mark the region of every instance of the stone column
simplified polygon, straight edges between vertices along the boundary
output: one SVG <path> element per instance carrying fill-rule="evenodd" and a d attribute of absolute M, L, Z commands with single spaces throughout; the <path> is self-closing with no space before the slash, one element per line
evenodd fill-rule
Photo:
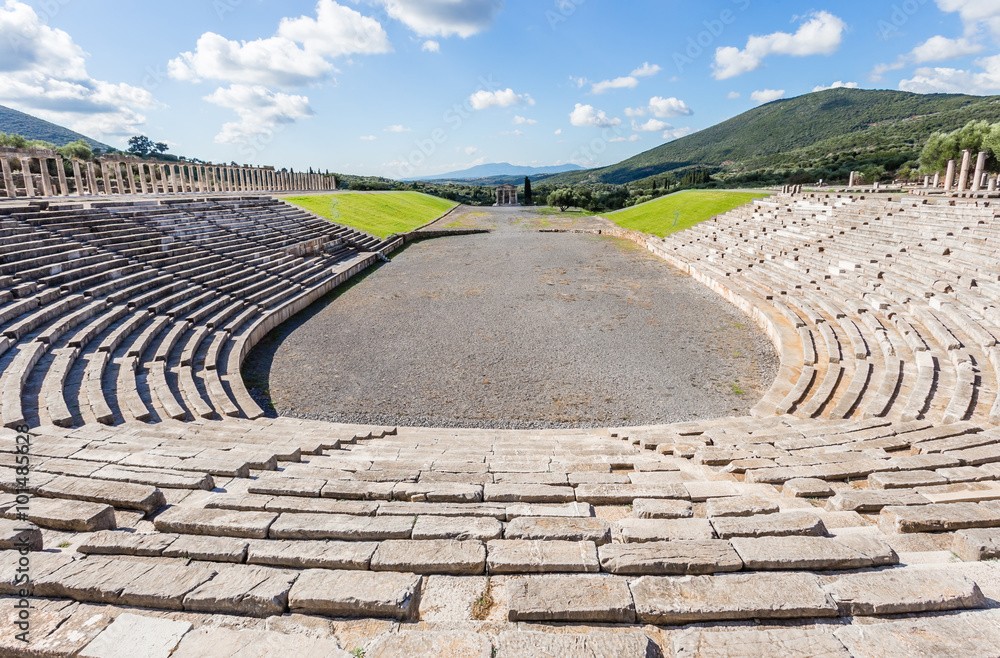
<path fill-rule="evenodd" d="M 83 193 L 83 182 L 80 161 L 74 158 L 72 161 L 74 185 L 75 189 L 73 193 L 76 196 L 81 196 Z"/>
<path fill-rule="evenodd" d="M 981 151 L 978 155 L 973 182 L 971 190 L 974 192 L 979 192 L 983 185 L 983 179 L 985 167 L 989 152 L 985 151 Z"/>
<path fill-rule="evenodd" d="M 57 176 L 61 196 L 68 196 L 70 193 L 65 170 L 65 165 L 62 157 L 58 153 L 55 157 Z"/>
<path fill-rule="evenodd" d="M 91 196 L 99 194 L 97 185 L 96 166 L 93 161 L 87 161 L 86 166 L 86 171 L 88 183 L 88 191 Z"/>
<path fill-rule="evenodd" d="M 932 188 L 937 189 L 941 184 L 941 175 L 939 171 L 934 174 Z"/>
<path fill-rule="evenodd" d="M 852 171 L 851 173 L 850 171 L 848 186 L 849 188 L 853 188 L 855 186 L 856 180 L 856 172 Z"/>
<path fill-rule="evenodd" d="M 948 192 L 952 191 L 955 182 L 956 168 L 956 160 L 952 159 L 948 161 L 945 182 L 945 190 Z"/>
<path fill-rule="evenodd" d="M 990 176 L 988 182 L 988 192 L 995 192 L 997 188 L 997 182 L 998 176 Z"/>
<path fill-rule="evenodd" d="M 16 198 L 17 194 L 12 171 L 9 160 L 6 156 L 0 156 L 0 171 L 2 171 L 2 175 L 5 188 L 5 195 L 10 198 Z"/>
<path fill-rule="evenodd" d="M 142 194 L 145 195 L 149 193 L 149 190 L 146 179 L 146 164 L 142 162 L 137 163 L 137 169 L 139 185 Z"/>
<path fill-rule="evenodd" d="M 30 159 L 26 157 L 20 157 L 21 169 L 25 188 L 26 196 L 32 198 L 36 196 L 33 179 L 30 170 Z"/>
<path fill-rule="evenodd" d="M 127 194 L 127 192 L 122 174 L 122 167 L 123 163 L 119 162 L 114 162 L 112 166 L 114 170 L 116 183 L 118 188 L 118 194 L 123 195 Z"/>
<path fill-rule="evenodd" d="M 45 157 L 39 157 L 37 160 L 40 171 L 42 194 L 43 197 L 48 197 L 55 196 L 52 186 L 51 177 L 48 168 L 48 164 L 49 158 Z"/>
<path fill-rule="evenodd" d="M 925 175 L 924 180 L 923 188 L 926 189 L 930 188 L 931 177 L 930 175 Z"/>
<path fill-rule="evenodd" d="M 963 152 L 962 162 L 959 176 L 958 187 L 958 192 L 964 192 L 968 189 L 970 168 L 971 168 L 971 150 L 967 149 Z"/>

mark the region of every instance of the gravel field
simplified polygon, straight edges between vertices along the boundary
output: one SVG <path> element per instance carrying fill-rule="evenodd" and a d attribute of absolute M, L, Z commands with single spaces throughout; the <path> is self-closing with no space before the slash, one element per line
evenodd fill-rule
<path fill-rule="evenodd" d="M 746 413 L 771 386 L 779 361 L 770 342 L 747 317 L 696 282 L 631 243 L 593 235 L 537 232 L 540 227 L 601 226 L 603 219 L 547 219 L 526 211 L 462 208 L 442 222 L 494 227 L 494 233 L 437 239 L 413 244 L 348 288 L 339 290 L 274 331 L 252 352 L 244 367 L 244 377 L 257 399 L 270 400 L 278 414 L 339 422 L 437 427 L 554 428 L 657 424 Z"/>

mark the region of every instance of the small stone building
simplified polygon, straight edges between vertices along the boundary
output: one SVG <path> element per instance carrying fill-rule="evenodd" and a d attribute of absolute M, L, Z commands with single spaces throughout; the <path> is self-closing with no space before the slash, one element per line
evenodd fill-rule
<path fill-rule="evenodd" d="M 520 205 L 518 198 L 518 188 L 514 185 L 507 184 L 497 187 L 497 201 L 495 206 L 516 206 Z"/>

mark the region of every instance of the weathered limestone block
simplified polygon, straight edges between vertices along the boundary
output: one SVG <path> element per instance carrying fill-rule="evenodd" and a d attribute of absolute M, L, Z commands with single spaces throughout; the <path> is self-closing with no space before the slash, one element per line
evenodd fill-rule
<path fill-rule="evenodd" d="M 555 517 L 577 517 L 586 518 L 595 516 L 594 507 L 588 503 L 573 502 L 560 505 L 532 504 L 509 505 L 505 509 L 505 519 L 509 521 L 522 516 Z"/>
<path fill-rule="evenodd" d="M 449 503 L 465 504 L 483 502 L 483 487 L 479 485 L 452 483 L 429 483 L 425 484 L 400 482 L 394 486 L 392 494 L 394 500 L 409 502 Z"/>
<path fill-rule="evenodd" d="M 757 515 L 777 514 L 780 510 L 776 501 L 760 496 L 752 495 L 750 496 L 739 496 L 728 498 L 720 498 L 709 500 L 706 506 L 706 516 L 710 518 L 721 517 L 745 517 Z"/>
<path fill-rule="evenodd" d="M 631 623 L 635 621 L 635 611 L 627 580 L 611 576 L 548 576 L 516 579 L 507 584 L 509 621 L 545 621 L 591 623 Z"/>
<path fill-rule="evenodd" d="M 654 472 L 636 472 L 628 473 L 629 480 L 632 484 L 644 486 L 662 486 L 680 484 L 684 483 L 684 476 L 678 472 L 667 472 L 658 471 Z"/>
<path fill-rule="evenodd" d="M 331 617 L 370 617 L 409 620 L 416 618 L 422 575 L 388 572 L 308 570 L 302 573 L 291 589 L 289 596 L 289 605 L 292 612 L 321 615 Z"/>
<path fill-rule="evenodd" d="M 374 541 L 394 539 L 410 539 L 414 517 L 394 516 L 360 517 L 347 515 L 313 514 L 296 514 L 286 513 L 281 515 L 270 528 L 269 535 L 270 539 L 323 539 L 353 541 Z"/>
<path fill-rule="evenodd" d="M 637 618 L 639 622 L 662 625 L 685 624 L 704 621 L 833 617 L 838 615 L 838 609 L 821 588 L 819 579 L 815 575 L 804 573 L 777 574 L 767 573 L 749 573 L 675 578 L 644 576 L 630 585 L 636 607 Z"/>
<path fill-rule="evenodd" d="M 193 629 L 190 622 L 164 619 L 124 612 L 117 616 L 114 621 L 90 642 L 79 654 L 82 658 L 128 658 L 132 656 L 140 656 L 152 658 L 168 658 L 181 641 L 182 637 Z"/>
<path fill-rule="evenodd" d="M 346 514 L 358 516 L 374 516 L 379 508 L 379 503 L 362 501 L 340 501 L 328 499 L 281 497 L 269 499 L 263 509 L 269 512 L 282 513 L 286 512 L 299 513 L 307 513 Z"/>
<path fill-rule="evenodd" d="M 589 542 L 510 540 L 494 540 L 487 543 L 487 564 L 490 574 L 560 573 L 596 573 L 600 571 L 596 544 Z"/>
<path fill-rule="evenodd" d="M 701 575 L 725 572 L 741 571 L 744 563 L 728 541 L 720 540 L 704 540 L 696 541 L 680 540 L 678 541 L 652 542 L 637 544 L 609 544 L 598 548 L 602 571 L 620 575 Z"/>
<path fill-rule="evenodd" d="M 586 633 L 558 633 L 527 631 L 505 631 L 499 634 L 497 658 L 522 658 L 526 656 L 553 657 L 587 656 L 597 658 L 648 658 L 659 654 L 655 644 L 641 631 L 613 631 L 591 630 Z"/>
<path fill-rule="evenodd" d="M 31 551 L 43 551 L 43 539 L 41 530 L 32 523 L 0 518 L 0 550 L 27 548 Z"/>
<path fill-rule="evenodd" d="M 377 516 L 402 516 L 417 517 L 421 516 L 493 518 L 499 520 L 505 520 L 507 516 L 507 508 L 501 504 L 464 504 L 393 502 L 379 502 L 377 512 Z"/>
<path fill-rule="evenodd" d="M 986 606 L 986 599 L 976 584 L 961 575 L 942 569 L 903 569 L 844 575 L 824 588 L 837 603 L 842 615 L 880 615 L 982 608 Z"/>
<path fill-rule="evenodd" d="M 504 530 L 505 539 L 542 540 L 584 541 L 593 542 L 599 546 L 611 542 L 611 527 L 609 523 L 595 518 L 526 517 L 519 517 L 509 522 Z"/>
<path fill-rule="evenodd" d="M 581 484 L 576 489 L 576 500 L 594 505 L 623 505 L 632 504 L 635 499 L 670 499 L 689 500 L 689 494 L 683 485 L 651 486 L 636 485 L 592 484 Z"/>
<path fill-rule="evenodd" d="M 826 529 L 819 515 L 807 512 L 789 512 L 784 513 L 743 517 L 730 517 L 712 518 L 711 524 L 719 538 L 726 539 L 735 537 L 792 536 L 798 535 L 807 536 L 818 536 L 826 534 Z"/>
<path fill-rule="evenodd" d="M 323 488 L 321 492 L 323 498 L 350 500 L 392 500 L 395 482 L 367 482 L 351 480 L 330 480 Z"/>
<path fill-rule="evenodd" d="M 60 499 L 32 498 L 25 520 L 19 519 L 15 508 L 8 509 L 2 516 L 7 519 L 30 522 L 43 528 L 73 532 L 93 532 L 113 529 L 117 527 L 113 506 L 89 502 Z"/>
<path fill-rule="evenodd" d="M 673 500 L 638 499 L 633 502 L 632 514 L 633 518 L 648 519 L 680 519 L 693 517 L 693 506 L 689 501 Z"/>
<path fill-rule="evenodd" d="M 868 476 L 869 488 L 873 490 L 888 489 L 911 489 L 917 487 L 939 485 L 948 483 L 946 478 L 932 471 L 910 470 L 912 471 L 874 473 Z"/>
<path fill-rule="evenodd" d="M 974 528 L 1000 527 L 1000 510 L 993 510 L 988 507 L 974 503 L 953 503 L 910 507 L 887 507 L 882 509 L 878 522 L 879 528 L 886 533 L 904 533 L 933 532 Z"/>
<path fill-rule="evenodd" d="M 494 484 L 484 486 L 483 497 L 484 502 L 523 503 L 559 503 L 574 502 L 576 498 L 575 490 L 569 486 L 554 486 L 539 484 L 532 485 L 528 484 Z"/>
<path fill-rule="evenodd" d="M 503 524 L 495 518 L 485 517 L 452 517 L 418 516 L 412 531 L 412 539 L 417 540 L 443 539 L 488 541 L 501 538 L 503 531 Z"/>
<path fill-rule="evenodd" d="M 864 514 L 876 513 L 888 506 L 913 506 L 928 505 L 931 501 L 914 491 L 905 491 L 883 490 L 879 491 L 863 490 L 842 492 L 828 500 L 825 509 L 829 511 L 852 511 Z"/>
<path fill-rule="evenodd" d="M 694 482 L 685 482 L 684 487 L 688 492 L 690 500 L 694 502 L 705 502 L 713 499 L 743 496 L 746 492 L 746 486 L 739 483 L 721 481 L 717 482 L 692 481 Z"/>
<path fill-rule="evenodd" d="M 160 557 L 165 549 L 178 538 L 178 535 L 160 533 L 146 534 L 118 531 L 100 531 L 87 536 L 77 550 L 82 553 L 100 555 L 130 555 L 146 557 Z"/>
<path fill-rule="evenodd" d="M 202 585 L 185 596 L 183 605 L 186 610 L 219 614 L 231 614 L 258 617 L 266 617 L 285 614 L 288 604 L 288 594 L 299 573 L 253 565 L 237 565 L 224 568 L 210 581 Z"/>
<path fill-rule="evenodd" d="M 898 557 L 891 547 L 873 536 L 857 534 L 846 534 L 835 538 L 815 537 L 782 537 L 736 538 L 732 539 L 733 546 L 748 570 L 842 570 L 866 568 L 898 564 Z"/>
<path fill-rule="evenodd" d="M 163 557 L 176 557 L 204 561 L 234 563 L 241 563 L 245 560 L 248 545 L 251 540 L 229 537 L 219 537 L 204 535 L 176 535 L 176 539 L 162 552 Z"/>
<path fill-rule="evenodd" d="M 163 493 L 154 486 L 66 476 L 60 476 L 39 487 L 37 493 L 42 496 L 61 498 L 107 504 L 119 509 L 134 509 L 150 513 L 166 504 Z"/>
<path fill-rule="evenodd" d="M 614 537 L 622 543 L 634 543 L 685 540 L 707 540 L 716 538 L 711 523 L 704 519 L 644 519 L 626 518 L 615 522 L 613 527 Z"/>
<path fill-rule="evenodd" d="M 486 562 L 486 546 L 479 541 L 435 540 L 390 540 L 381 542 L 371 559 L 370 567 L 371 571 L 388 571 L 424 574 L 464 575 L 478 575 L 484 573 Z"/>
<path fill-rule="evenodd" d="M 679 656 L 705 658 L 728 658 L 736 655 L 742 658 L 771 658 L 775 656 L 786 658 L 851 658 L 848 652 L 834 634 L 837 627 L 820 628 L 790 628 L 766 630 L 752 630 L 736 629 L 720 631 L 695 629 L 675 634 L 672 641 L 674 655 Z"/>
<path fill-rule="evenodd" d="M 304 634 L 289 634 L 278 632 L 246 629 L 236 630 L 225 628 L 210 628 L 204 627 L 187 633 L 171 658 L 231 658 L 235 656 L 261 656 L 288 655 L 297 658 L 351 658 L 351 654 L 341 649 L 338 643 L 332 638 L 316 637 Z"/>
<path fill-rule="evenodd" d="M 960 656 L 989 656 L 995 654 L 1000 643 L 1000 614 L 996 611 L 983 611 L 944 616 L 909 619 L 878 624 L 853 625 L 839 628 L 834 634 L 855 658 L 909 658 L 913 656 L 943 657 Z"/>
<path fill-rule="evenodd" d="M 323 487 L 328 483 L 326 479 L 310 478 L 270 477 L 260 477 L 249 485 L 248 492 L 252 494 L 279 496 L 320 497 Z"/>
<path fill-rule="evenodd" d="M 995 501 L 1000 500 L 1000 483 L 994 482 L 966 482 L 968 483 L 949 484 L 917 489 L 919 493 L 934 503 L 950 503 Z"/>
<path fill-rule="evenodd" d="M 262 539 L 267 537 L 268 529 L 279 515 L 263 512 L 245 512 L 180 507 L 174 506 L 159 514 L 154 520 L 155 528 L 161 532 Z"/>
<path fill-rule="evenodd" d="M 382 635 L 365 649 L 365 658 L 395 658 L 403 656 L 415 657 L 426 656 L 453 656 L 457 658 L 493 658 L 493 647 L 488 636 L 470 631 L 404 631 Z"/>
<path fill-rule="evenodd" d="M 968 529 L 955 532 L 952 551 L 965 562 L 1000 559 L 1000 529 Z"/>
<path fill-rule="evenodd" d="M 246 563 L 253 564 L 304 569 L 368 570 L 371 558 L 378 546 L 376 542 L 311 541 L 307 540 L 299 541 L 252 540 L 247 550 Z"/>
<path fill-rule="evenodd" d="M 118 599 L 114 603 L 121 605 L 161 609 L 182 610 L 184 597 L 190 592 L 213 578 L 217 570 L 201 567 L 180 565 L 156 564 L 141 574 L 130 580 L 122 590 Z"/>
<path fill-rule="evenodd" d="M 803 498 L 828 498 L 834 495 L 834 491 L 830 485 L 824 480 L 815 478 L 800 478 L 787 481 L 782 488 L 782 494 L 785 496 Z"/>

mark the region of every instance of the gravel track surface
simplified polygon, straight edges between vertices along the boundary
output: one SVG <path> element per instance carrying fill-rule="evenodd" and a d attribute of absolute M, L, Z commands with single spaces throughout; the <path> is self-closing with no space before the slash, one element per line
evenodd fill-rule
<path fill-rule="evenodd" d="M 334 293 L 272 332 L 251 354 L 244 367 L 244 377 L 257 399 L 270 399 L 278 414 L 339 422 L 436 427 L 553 428 L 657 424 L 747 413 L 772 383 L 779 361 L 769 340 L 742 313 L 699 284 L 630 242 L 587 234 L 536 232 L 540 226 L 601 226 L 602 219 L 543 219 L 532 212 L 475 208 L 454 213 L 444 221 L 494 227 L 494 233 L 437 239 L 414 244 L 352 285 Z"/>

